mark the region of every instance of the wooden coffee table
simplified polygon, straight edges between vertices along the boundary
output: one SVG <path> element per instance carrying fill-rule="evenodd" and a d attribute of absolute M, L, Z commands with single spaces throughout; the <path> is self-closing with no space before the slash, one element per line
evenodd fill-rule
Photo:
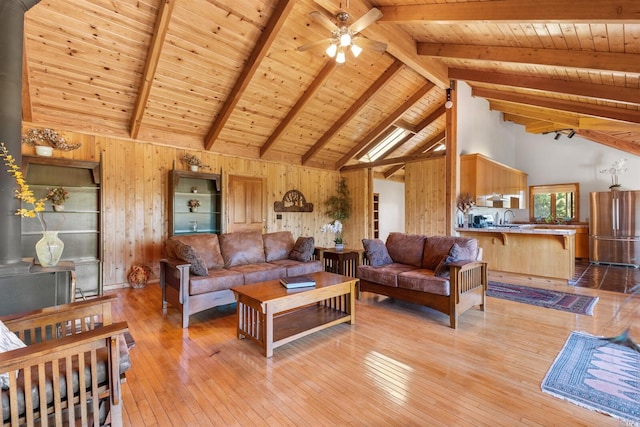
<path fill-rule="evenodd" d="M 232 288 L 237 302 L 237 333 L 239 339 L 248 338 L 257 343 L 266 357 L 272 357 L 275 348 L 320 330 L 342 323 L 355 324 L 355 290 L 358 279 L 327 272 L 306 274 L 315 280 L 316 286 L 307 288 L 287 289 L 276 280 L 240 286 Z"/>

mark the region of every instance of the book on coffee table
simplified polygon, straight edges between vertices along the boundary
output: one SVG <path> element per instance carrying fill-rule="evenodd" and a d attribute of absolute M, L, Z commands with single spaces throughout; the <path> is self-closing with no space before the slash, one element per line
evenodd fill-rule
<path fill-rule="evenodd" d="M 308 276 L 304 275 L 294 276 L 285 278 L 281 278 L 280 281 L 282 285 L 289 289 L 307 287 L 313 287 L 317 284 L 313 279 Z"/>

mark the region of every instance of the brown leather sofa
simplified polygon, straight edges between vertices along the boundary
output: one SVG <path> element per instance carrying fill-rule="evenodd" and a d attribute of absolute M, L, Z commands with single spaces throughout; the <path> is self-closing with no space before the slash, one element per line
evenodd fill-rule
<path fill-rule="evenodd" d="M 163 309 L 170 303 L 181 311 L 183 329 L 189 326 L 189 316 L 207 309 L 236 302 L 231 287 L 322 271 L 322 265 L 320 261 L 312 259 L 314 246 L 312 237 L 301 237 L 294 241 L 292 233 L 288 231 L 263 234 L 255 232 L 226 233 L 219 236 L 215 234 L 200 234 L 173 236 L 164 244 L 167 258 L 160 260 L 160 282 L 162 293 Z"/>
<path fill-rule="evenodd" d="M 482 261 L 482 249 L 478 247 L 478 240 L 460 237 L 415 235 L 402 233 L 391 233 L 384 244 L 378 239 L 362 241 L 365 248 L 365 264 L 357 267 L 357 276 L 360 280 L 359 290 L 372 292 L 430 307 L 450 316 L 450 328 L 457 328 L 458 315 L 477 305 L 484 311 L 487 285 L 487 270 L 486 263 Z"/>

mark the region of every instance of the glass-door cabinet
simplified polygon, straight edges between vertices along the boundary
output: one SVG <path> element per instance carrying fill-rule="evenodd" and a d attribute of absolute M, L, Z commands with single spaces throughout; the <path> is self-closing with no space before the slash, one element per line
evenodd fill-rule
<path fill-rule="evenodd" d="M 174 169 L 170 171 L 169 188 L 169 235 L 191 234 L 198 233 L 221 233 L 222 215 L 221 178 L 220 174 L 211 174 Z"/>

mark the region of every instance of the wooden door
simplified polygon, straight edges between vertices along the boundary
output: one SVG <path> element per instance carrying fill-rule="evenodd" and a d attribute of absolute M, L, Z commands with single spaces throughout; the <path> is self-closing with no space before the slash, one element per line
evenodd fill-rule
<path fill-rule="evenodd" d="M 264 193 L 265 183 L 263 178 L 248 177 L 240 176 L 229 176 L 229 184 L 228 219 L 227 232 L 250 231 L 255 231 L 264 232 L 266 220 L 266 199 Z"/>

